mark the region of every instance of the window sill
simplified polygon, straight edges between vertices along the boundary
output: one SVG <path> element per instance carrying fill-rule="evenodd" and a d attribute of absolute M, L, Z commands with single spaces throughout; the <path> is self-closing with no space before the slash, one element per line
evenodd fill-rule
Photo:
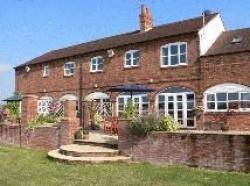
<path fill-rule="evenodd" d="M 48 78 L 49 76 L 50 75 L 45 75 L 47 76 L 43 75 L 42 78 Z"/>
<path fill-rule="evenodd" d="M 97 71 L 90 71 L 91 74 L 96 74 L 105 72 L 103 70 L 99 70 Z"/>
<path fill-rule="evenodd" d="M 64 78 L 69 78 L 73 76 L 75 74 L 65 75 L 64 73 Z"/>
<path fill-rule="evenodd" d="M 179 65 L 166 66 L 162 66 L 161 64 L 160 68 L 163 69 L 179 68 L 181 67 L 184 68 L 185 68 L 189 65 L 187 64 L 181 64 Z"/>
<path fill-rule="evenodd" d="M 138 65 L 136 66 L 124 66 L 123 70 L 137 69 L 141 67 Z"/>

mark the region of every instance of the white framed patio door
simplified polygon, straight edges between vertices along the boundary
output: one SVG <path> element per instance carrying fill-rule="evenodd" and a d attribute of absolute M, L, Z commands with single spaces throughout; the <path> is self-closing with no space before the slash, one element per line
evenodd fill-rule
<path fill-rule="evenodd" d="M 159 113 L 164 115 L 165 116 L 169 115 L 173 117 L 175 121 L 179 122 L 181 126 L 181 128 L 194 128 L 196 123 L 194 113 L 193 115 L 193 110 L 195 106 L 195 98 L 194 93 L 187 93 L 183 92 L 181 93 L 163 93 L 159 94 L 158 99 L 158 105 Z"/>

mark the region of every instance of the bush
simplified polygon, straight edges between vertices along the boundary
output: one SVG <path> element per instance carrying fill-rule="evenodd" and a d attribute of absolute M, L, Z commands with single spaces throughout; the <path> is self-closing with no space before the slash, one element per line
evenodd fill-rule
<path fill-rule="evenodd" d="M 154 130 L 158 130 L 160 129 L 160 125 L 161 121 L 160 118 L 153 114 L 151 114 L 144 117 L 138 118 L 136 121 L 132 122 L 131 129 L 132 136 L 133 135 L 140 137 L 146 136 L 150 131 Z"/>
<path fill-rule="evenodd" d="M 164 118 L 163 119 L 160 124 L 160 130 L 163 131 L 172 131 L 170 132 L 178 131 L 180 128 L 180 124 L 178 122 L 174 121 L 174 120 L 171 116 L 167 116 Z"/>
<path fill-rule="evenodd" d="M 89 131 L 81 128 L 80 129 L 76 131 L 74 135 L 74 139 L 86 139 L 86 135 L 90 134 L 89 133 Z"/>
<path fill-rule="evenodd" d="M 134 105 L 133 105 L 132 101 L 129 101 L 127 105 L 126 104 L 125 109 L 123 113 L 122 112 L 122 117 L 126 119 L 132 120 L 136 120 L 138 116 L 138 110 L 136 106 Z"/>
<path fill-rule="evenodd" d="M 153 114 L 150 114 L 150 115 L 140 118 L 135 121 L 132 122 L 131 127 L 131 134 L 138 137 L 143 137 L 147 135 L 150 131 L 168 131 L 172 132 L 176 131 L 180 129 L 180 124 L 177 122 L 170 116 L 165 117 L 162 119 L 159 117 Z"/>
<path fill-rule="evenodd" d="M 42 114 L 40 115 L 28 123 L 28 128 L 30 129 L 34 128 L 38 126 L 42 126 L 42 125 L 50 123 L 55 123 L 59 121 L 57 120 L 59 120 L 57 116 L 53 115 L 44 115 Z"/>

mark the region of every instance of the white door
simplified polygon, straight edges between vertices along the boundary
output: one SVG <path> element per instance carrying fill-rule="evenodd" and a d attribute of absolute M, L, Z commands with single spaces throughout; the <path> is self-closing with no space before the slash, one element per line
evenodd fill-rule
<path fill-rule="evenodd" d="M 195 126 L 195 118 L 193 112 L 193 110 L 195 106 L 195 98 L 194 93 L 161 93 L 158 97 L 158 108 L 160 113 L 165 115 L 165 116 L 169 115 L 173 117 L 175 121 L 177 121 L 181 124 L 181 128 L 194 128 Z"/>

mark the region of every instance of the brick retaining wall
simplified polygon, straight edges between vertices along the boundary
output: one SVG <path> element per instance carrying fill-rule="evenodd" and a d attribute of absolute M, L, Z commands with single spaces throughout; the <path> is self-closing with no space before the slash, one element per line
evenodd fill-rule
<path fill-rule="evenodd" d="M 132 156 L 134 160 L 147 161 L 152 163 L 169 164 L 175 164 L 186 165 L 196 167 L 204 167 L 213 169 L 241 171 L 250 172 L 250 133 L 246 134 L 229 132 L 225 133 L 219 132 L 202 132 L 194 131 L 173 133 L 161 132 L 153 132 L 143 139 L 139 139 L 130 135 L 127 122 L 120 122 L 119 127 L 119 141 L 118 145 L 120 151 L 124 154 Z"/>

